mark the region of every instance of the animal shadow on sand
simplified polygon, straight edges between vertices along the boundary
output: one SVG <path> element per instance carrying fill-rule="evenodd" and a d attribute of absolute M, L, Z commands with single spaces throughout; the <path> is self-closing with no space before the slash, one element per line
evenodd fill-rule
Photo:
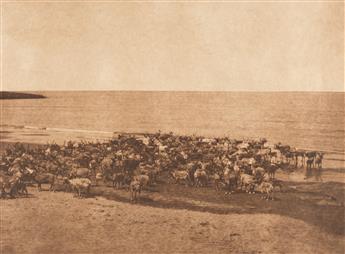
<path fill-rule="evenodd" d="M 260 194 L 235 193 L 231 195 L 224 195 L 224 192 L 218 192 L 211 188 L 201 188 L 189 187 L 173 184 L 157 185 L 144 190 L 136 204 L 153 207 L 169 209 L 185 209 L 195 211 L 206 212 L 216 214 L 257 214 L 264 213 L 275 214 L 295 218 L 317 226 L 331 233 L 339 235 L 345 235 L 344 222 L 345 212 L 343 200 L 344 200 L 344 184 L 334 182 L 320 183 L 304 182 L 300 183 L 292 182 L 285 182 L 284 187 L 281 192 L 276 192 L 274 196 L 274 200 L 264 200 Z M 91 190 L 91 197 L 101 196 L 107 199 L 128 203 L 131 203 L 130 198 L 130 193 L 124 190 L 117 190 L 100 186 Z M 153 198 L 159 194 L 159 198 Z"/>

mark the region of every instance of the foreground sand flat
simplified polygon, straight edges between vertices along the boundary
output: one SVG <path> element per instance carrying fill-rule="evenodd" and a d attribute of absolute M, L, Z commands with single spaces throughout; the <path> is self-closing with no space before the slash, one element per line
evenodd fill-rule
<path fill-rule="evenodd" d="M 37 192 L 32 189 L 33 197 L 11 200 L 1 200 L 1 236 L 2 253 L 344 253 L 344 237 L 324 232 L 317 227 L 308 224 L 302 221 L 278 215 L 266 214 L 236 214 L 220 215 L 186 210 L 164 209 L 118 202 L 98 197 L 94 198 L 80 199 L 73 198 L 71 193 L 61 193 Z"/>

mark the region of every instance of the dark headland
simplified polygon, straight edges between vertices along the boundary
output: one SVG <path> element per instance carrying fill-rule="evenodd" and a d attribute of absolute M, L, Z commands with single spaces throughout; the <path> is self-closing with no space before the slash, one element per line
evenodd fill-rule
<path fill-rule="evenodd" d="M 45 96 L 38 94 L 26 93 L 16 92 L 0 91 L 0 100 L 7 99 L 41 99 L 46 98 Z"/>

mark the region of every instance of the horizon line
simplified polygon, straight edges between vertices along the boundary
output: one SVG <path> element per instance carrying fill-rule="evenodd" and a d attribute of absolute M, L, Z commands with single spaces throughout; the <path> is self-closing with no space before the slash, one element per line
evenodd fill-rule
<path fill-rule="evenodd" d="M 277 93 L 281 92 L 282 93 L 295 93 L 299 92 L 308 93 L 345 93 L 345 88 L 343 91 L 337 90 L 143 90 L 139 89 L 131 90 L 125 90 L 121 89 L 117 90 L 99 89 L 100 90 L 88 89 L 78 89 L 72 90 L 73 89 L 69 90 L 0 90 L 0 92 L 210 92 L 219 93 L 226 92 L 224 93 L 231 92 L 246 92 L 265 93 L 270 92 Z"/>

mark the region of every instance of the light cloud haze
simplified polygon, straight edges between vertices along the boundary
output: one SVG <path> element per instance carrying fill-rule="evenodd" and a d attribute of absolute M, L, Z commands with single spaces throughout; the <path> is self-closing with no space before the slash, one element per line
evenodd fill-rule
<path fill-rule="evenodd" d="M 112 3 L 60 3 L 7 2 L 2 4 L 2 38 L 3 90 L 174 90 L 241 91 L 344 91 L 344 2 L 275 3 L 193 2 L 188 3 L 164 2 L 126 3 L 122 2 Z"/>

